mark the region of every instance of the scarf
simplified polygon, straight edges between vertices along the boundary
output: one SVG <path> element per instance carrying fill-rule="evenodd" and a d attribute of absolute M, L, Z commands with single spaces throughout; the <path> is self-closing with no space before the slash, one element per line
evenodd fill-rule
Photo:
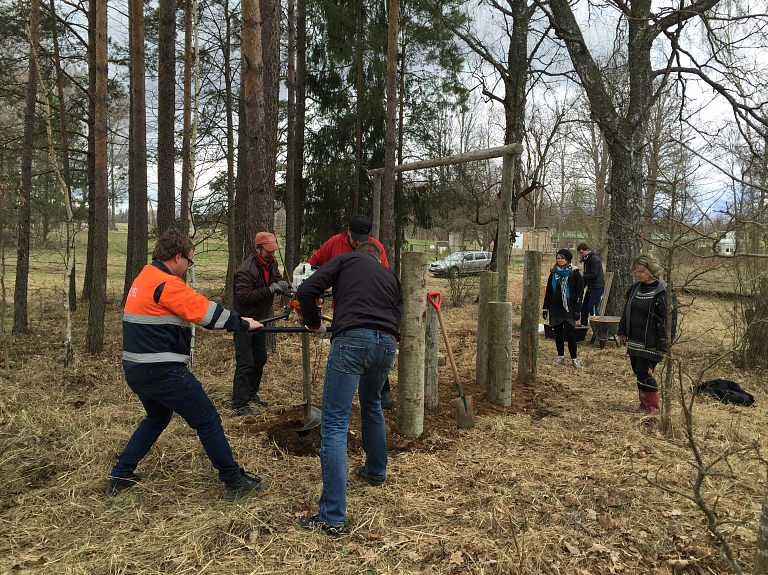
<path fill-rule="evenodd" d="M 570 264 L 565 268 L 555 267 L 555 270 L 552 276 L 552 286 L 553 294 L 556 294 L 558 283 L 561 285 L 561 297 L 563 306 L 566 312 L 569 312 L 569 287 L 568 280 L 571 273 L 571 266 Z"/>

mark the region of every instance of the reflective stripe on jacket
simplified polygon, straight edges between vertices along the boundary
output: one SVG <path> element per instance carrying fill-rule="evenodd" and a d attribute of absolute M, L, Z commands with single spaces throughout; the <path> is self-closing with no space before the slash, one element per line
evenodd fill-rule
<path fill-rule="evenodd" d="M 225 329 L 232 331 L 247 329 L 247 323 L 236 313 L 229 310 L 197 293 L 179 277 L 171 274 L 165 265 L 156 260 L 144 267 L 131 286 L 124 309 L 123 324 L 123 365 L 127 378 L 140 380 L 158 372 L 159 364 L 189 364 L 191 347 L 191 323 L 210 329 Z M 140 366 L 155 367 L 148 370 Z"/>

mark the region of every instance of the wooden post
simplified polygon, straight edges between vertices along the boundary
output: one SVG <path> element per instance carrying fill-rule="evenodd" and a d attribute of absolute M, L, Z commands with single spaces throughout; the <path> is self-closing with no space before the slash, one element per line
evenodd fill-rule
<path fill-rule="evenodd" d="M 372 221 L 371 238 L 380 239 L 380 221 L 381 201 L 382 179 L 382 175 L 377 173 L 374 177 L 374 186 L 372 212 Z"/>
<path fill-rule="evenodd" d="M 398 384 L 396 426 L 398 433 L 410 437 L 419 437 L 423 431 L 424 409 L 424 366 L 425 344 L 425 321 L 427 301 L 426 281 L 427 277 L 427 254 L 423 252 L 403 252 L 401 263 L 401 280 L 404 296 L 404 302 L 400 328 L 401 339 L 399 346 L 398 371 Z"/>
<path fill-rule="evenodd" d="M 517 380 L 523 383 L 535 382 L 537 373 L 539 311 L 541 307 L 540 298 L 542 254 L 536 251 L 526 251 L 524 259 L 524 267 L 522 297 L 521 328 L 519 342 L 518 371 Z"/>
<path fill-rule="evenodd" d="M 430 305 L 426 305 L 425 341 L 424 372 L 424 396 L 425 408 L 430 409 L 434 409 L 438 407 L 439 400 L 438 385 L 438 357 L 439 325 L 436 310 Z"/>
<path fill-rule="evenodd" d="M 498 284 L 499 276 L 498 272 L 486 271 L 480 272 L 479 289 L 479 298 L 478 313 L 477 334 L 476 339 L 477 343 L 476 364 L 476 380 L 478 384 L 485 385 L 488 381 L 488 302 L 497 300 Z"/>
<path fill-rule="evenodd" d="M 503 302 L 507 301 L 511 229 L 511 206 L 515 156 L 505 155 L 503 159 L 501 179 L 500 207 L 498 217 L 498 238 L 497 261 L 497 270 L 499 274 L 498 293 L 497 301 Z"/>
<path fill-rule="evenodd" d="M 512 365 L 513 361 L 512 348 L 512 302 L 489 302 L 489 331 L 488 336 L 489 340 L 488 383 L 488 398 L 493 403 L 504 406 L 511 406 Z"/>

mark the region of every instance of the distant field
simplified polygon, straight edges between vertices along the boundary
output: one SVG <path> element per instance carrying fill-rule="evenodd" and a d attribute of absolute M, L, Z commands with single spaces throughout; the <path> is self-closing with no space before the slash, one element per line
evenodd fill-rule
<path fill-rule="evenodd" d="M 732 258 L 701 258 L 692 262 L 686 261 L 675 268 L 672 278 L 676 287 L 695 293 L 723 296 L 752 293 L 752 278 L 765 273 L 765 260 L 749 261 Z M 48 305 L 57 304 L 63 297 L 64 261 L 63 238 L 52 234 L 46 246 L 34 246 L 30 255 L 29 302 L 44 302 Z M 209 295 L 219 296 L 224 287 L 227 264 L 227 239 L 222 235 L 200 241 L 196 248 L 195 284 L 198 289 Z M 108 277 L 108 293 L 110 297 L 121 297 L 123 289 L 127 243 L 127 224 L 117 224 L 117 230 L 109 232 Z M 15 247 L 5 247 L 5 266 L 0 272 L 4 282 L 6 303 L 12 305 L 15 277 L 16 255 Z M 81 230 L 76 235 L 76 278 L 78 294 L 82 291 L 82 285 L 87 245 L 87 230 Z M 448 252 L 441 252 L 436 248 L 439 244 L 425 240 L 408 240 L 407 251 L 427 251 L 430 262 L 445 257 Z M 510 277 L 517 273 L 522 273 L 522 259 L 513 257 L 510 262 Z M 554 255 L 544 254 L 543 273 L 547 273 Z M 153 239 L 148 246 L 149 255 L 154 245 Z"/>

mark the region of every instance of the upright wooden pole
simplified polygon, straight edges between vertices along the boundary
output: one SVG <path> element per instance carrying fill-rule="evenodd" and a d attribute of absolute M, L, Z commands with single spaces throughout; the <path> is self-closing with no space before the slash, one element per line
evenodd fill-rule
<path fill-rule="evenodd" d="M 380 222 L 381 202 L 382 180 L 382 175 L 377 173 L 374 177 L 374 186 L 372 212 L 372 223 L 371 236 L 376 239 L 380 239 Z"/>
<path fill-rule="evenodd" d="M 400 328 L 401 339 L 399 346 L 396 428 L 399 434 L 409 437 L 419 437 L 423 431 L 424 409 L 424 366 L 425 344 L 425 323 L 427 300 L 426 280 L 427 276 L 427 252 L 404 252 L 402 256 L 401 269 L 401 280 L 404 296 L 404 302 Z"/>
<path fill-rule="evenodd" d="M 480 272 L 479 291 L 478 319 L 477 328 L 476 379 L 477 383 L 483 385 L 487 384 L 488 380 L 488 303 L 497 299 L 498 286 L 499 276 L 498 272 L 486 271 Z"/>
<path fill-rule="evenodd" d="M 508 302 L 489 302 L 489 337 L 488 398 L 493 403 L 504 406 L 511 406 L 512 366 L 513 361 L 512 346 L 512 304 Z"/>
<path fill-rule="evenodd" d="M 542 253 L 535 251 L 526 251 L 524 261 L 521 321 L 521 329 L 519 342 L 518 381 L 525 383 L 536 381 L 538 350 L 538 333 L 540 301 Z"/>
<path fill-rule="evenodd" d="M 430 409 L 435 409 L 438 405 L 439 400 L 438 385 L 438 360 L 439 324 L 436 311 L 431 305 L 426 305 L 425 341 L 424 372 L 424 396 L 425 408 Z"/>
<path fill-rule="evenodd" d="M 497 301 L 503 302 L 507 301 L 511 227 L 511 206 L 515 156 L 505 154 L 503 161 L 501 183 L 501 193 L 498 224 L 497 269 L 499 273 L 498 294 Z"/>

